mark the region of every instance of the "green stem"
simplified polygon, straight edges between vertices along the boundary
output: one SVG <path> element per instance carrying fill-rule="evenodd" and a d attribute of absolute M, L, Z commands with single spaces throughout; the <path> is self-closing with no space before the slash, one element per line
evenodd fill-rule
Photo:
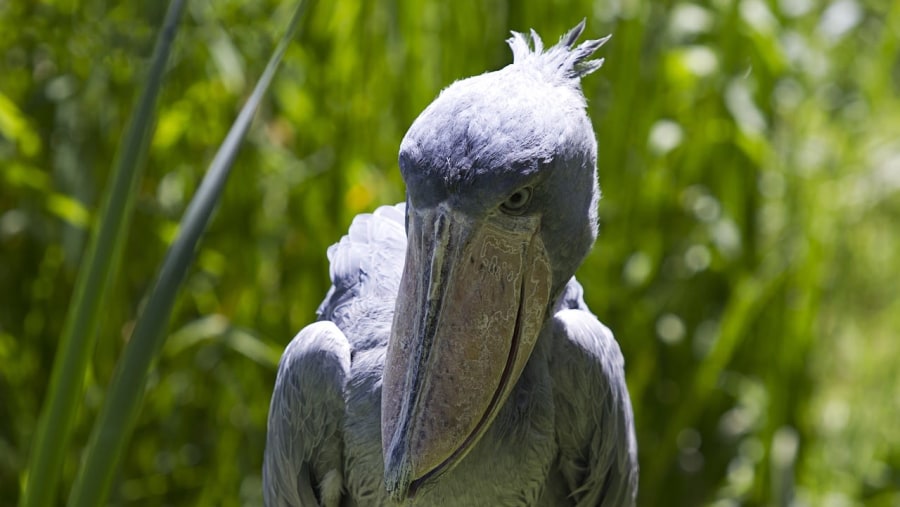
<path fill-rule="evenodd" d="M 55 504 L 59 478 L 64 454 L 68 447 L 76 417 L 77 402 L 82 399 L 83 381 L 96 340 L 99 313 L 119 266 L 127 233 L 126 225 L 133 209 L 134 198 L 154 120 L 155 105 L 178 20 L 184 0 L 174 0 L 171 5 L 155 47 L 150 70 L 136 110 L 116 157 L 110 183 L 101 210 L 98 227 L 93 235 L 85 258 L 86 268 L 79 271 L 72 305 L 66 316 L 60 347 L 55 359 L 47 399 L 39 419 L 24 489 L 20 504 L 24 507 L 42 507 Z"/>
<path fill-rule="evenodd" d="M 306 2 L 300 2 L 286 32 L 268 63 L 264 72 L 225 139 L 183 217 L 178 235 L 168 251 L 156 279 L 145 308 L 139 317 L 111 381 L 110 390 L 91 435 L 84 464 L 80 469 L 68 503 L 69 507 L 92 507 L 104 504 L 123 449 L 138 416 L 148 372 L 164 341 L 164 335 L 178 291 L 191 265 L 199 241 L 218 202 L 241 143 L 250 126 L 256 110 L 271 81 L 296 28 Z"/>

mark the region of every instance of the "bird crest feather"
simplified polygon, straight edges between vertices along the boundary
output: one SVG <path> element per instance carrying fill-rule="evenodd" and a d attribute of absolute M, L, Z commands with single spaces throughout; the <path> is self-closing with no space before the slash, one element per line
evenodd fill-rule
<path fill-rule="evenodd" d="M 543 42 L 539 35 L 532 29 L 529 35 L 517 32 L 512 32 L 512 37 L 507 40 L 512 50 L 515 64 L 529 65 L 537 69 L 550 78 L 568 80 L 577 80 L 593 72 L 602 66 L 604 59 L 587 59 L 597 50 L 610 39 L 610 35 L 599 39 L 586 41 L 573 48 L 576 41 L 582 33 L 586 23 L 584 18 L 580 23 L 561 37 L 559 42 L 545 51 Z"/>

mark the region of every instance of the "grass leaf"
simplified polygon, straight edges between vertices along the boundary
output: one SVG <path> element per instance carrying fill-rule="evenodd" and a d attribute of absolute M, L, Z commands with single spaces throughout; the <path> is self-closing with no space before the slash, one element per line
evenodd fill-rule
<path fill-rule="evenodd" d="M 67 314 L 60 345 L 55 360 L 48 393 L 38 424 L 21 503 L 22 507 L 37 507 L 55 504 L 57 487 L 64 454 L 72 433 L 78 401 L 82 399 L 83 380 L 96 340 L 98 317 L 110 285 L 118 270 L 127 233 L 126 225 L 132 212 L 136 190 L 154 120 L 155 106 L 184 1 L 174 0 L 170 6 L 156 44 L 146 82 L 133 117 L 116 158 L 108 190 L 101 209 L 99 224 L 92 237 L 85 260 L 85 268 L 79 271 L 73 302 Z"/>
<path fill-rule="evenodd" d="M 187 209 L 181 223 L 179 233 L 166 255 L 144 309 L 138 319 L 113 376 L 110 389 L 89 441 L 85 463 L 80 469 L 68 504 L 74 507 L 104 505 L 118 460 L 138 414 L 148 372 L 164 341 L 164 334 L 177 293 L 192 263 L 197 245 L 218 202 L 241 143 L 249 128 L 256 110 L 267 88 L 295 31 L 306 3 L 300 1 L 283 37 L 269 61 L 264 72 L 213 160 L 207 173 Z"/>

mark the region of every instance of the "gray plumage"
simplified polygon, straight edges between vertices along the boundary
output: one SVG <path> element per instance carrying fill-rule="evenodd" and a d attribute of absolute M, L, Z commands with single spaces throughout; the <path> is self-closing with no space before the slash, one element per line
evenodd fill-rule
<path fill-rule="evenodd" d="M 400 145 L 400 167 L 407 185 L 407 202 L 356 217 L 346 237 L 328 250 L 333 286 L 319 309 L 320 321 L 305 327 L 289 344 L 281 360 L 271 404 L 263 472 L 265 501 L 267 506 L 391 506 L 395 505 L 488 506 L 633 506 L 637 488 L 636 444 L 622 356 L 611 332 L 587 309 L 574 273 L 596 238 L 596 143 L 580 89 L 579 78 L 599 68 L 603 60 L 587 60 L 607 39 L 574 44 L 584 27 L 583 21 L 546 52 L 538 35 L 512 34 L 513 64 L 501 70 L 453 83 L 419 116 Z M 473 349 L 504 358 L 505 365 L 473 371 L 484 357 L 470 355 Z M 463 412 L 480 395 L 490 401 L 470 415 Z M 457 391 L 462 399 L 445 400 L 437 395 Z M 498 295 L 512 295 L 483 311 Z M 464 437 L 442 437 L 459 429 Z M 469 290 L 472 300 L 458 299 Z M 496 336 L 477 333 L 490 328 Z"/>

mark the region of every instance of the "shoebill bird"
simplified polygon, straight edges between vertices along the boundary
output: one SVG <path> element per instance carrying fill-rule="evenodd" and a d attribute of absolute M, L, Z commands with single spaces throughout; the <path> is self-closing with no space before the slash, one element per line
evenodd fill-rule
<path fill-rule="evenodd" d="M 574 44 L 584 28 L 584 21 L 546 51 L 537 34 L 514 34 L 510 40 L 515 62 L 500 70 L 459 81 L 446 88 L 413 123 L 400 145 L 399 165 L 407 187 L 407 202 L 355 217 L 346 236 L 328 250 L 333 286 L 318 311 L 319 321 L 304 328 L 288 345 L 281 360 L 269 414 L 263 473 L 265 501 L 268 506 L 633 506 L 638 476 L 632 412 L 624 379 L 622 354 L 610 331 L 587 309 L 574 274 L 597 236 L 596 142 L 579 81 L 603 63 L 589 58 L 607 39 Z"/>

